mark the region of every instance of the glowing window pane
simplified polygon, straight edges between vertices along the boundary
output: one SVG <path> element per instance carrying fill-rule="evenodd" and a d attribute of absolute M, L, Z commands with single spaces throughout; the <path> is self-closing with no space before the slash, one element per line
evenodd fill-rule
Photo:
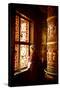
<path fill-rule="evenodd" d="M 15 44 L 15 70 L 18 70 L 19 68 L 19 45 L 17 44 Z"/>
<path fill-rule="evenodd" d="M 15 24 L 15 41 L 19 41 L 19 16 L 16 16 L 15 21 L 16 19 Z"/>
<path fill-rule="evenodd" d="M 28 49 L 29 51 L 29 46 L 27 45 L 20 45 L 20 68 L 23 68 L 28 66 L 28 51 L 29 53 Z"/>
<path fill-rule="evenodd" d="M 20 41 L 27 42 L 29 42 L 29 22 L 26 20 L 22 18 L 20 20 L 22 21 L 20 22 L 21 24 L 20 37 Z"/>

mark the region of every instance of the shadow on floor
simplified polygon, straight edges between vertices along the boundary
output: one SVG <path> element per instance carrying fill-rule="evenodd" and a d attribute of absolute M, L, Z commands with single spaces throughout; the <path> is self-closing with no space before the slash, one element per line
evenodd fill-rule
<path fill-rule="evenodd" d="M 59 82 L 56 80 L 53 81 L 47 80 L 46 79 L 44 76 L 44 73 L 41 74 L 40 77 L 37 75 L 34 76 L 36 77 L 33 77 L 31 72 L 30 69 L 29 70 L 19 74 L 15 76 L 14 77 L 12 81 L 11 86 L 25 86 L 38 85 L 44 85 L 48 84 L 46 85 L 51 84 L 57 84 Z"/>

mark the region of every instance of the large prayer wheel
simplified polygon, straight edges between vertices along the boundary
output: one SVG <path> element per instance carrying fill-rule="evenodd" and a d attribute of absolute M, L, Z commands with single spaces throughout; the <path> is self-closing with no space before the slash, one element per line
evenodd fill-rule
<path fill-rule="evenodd" d="M 56 13 L 57 13 L 54 7 L 50 7 L 52 8 L 48 7 L 48 12 L 47 25 L 47 67 L 45 71 L 46 75 L 47 78 L 51 80 L 56 80 L 57 79 L 58 71 L 58 37 L 57 39 L 58 33 L 58 22 Z"/>

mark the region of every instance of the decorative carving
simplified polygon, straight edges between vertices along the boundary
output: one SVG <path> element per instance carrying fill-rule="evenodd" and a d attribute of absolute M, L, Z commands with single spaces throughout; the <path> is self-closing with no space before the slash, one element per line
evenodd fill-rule
<path fill-rule="evenodd" d="M 18 70 L 19 68 L 19 45 L 17 44 L 15 44 L 15 70 Z"/>
<path fill-rule="evenodd" d="M 19 16 L 15 16 L 17 17 L 14 19 L 16 19 L 15 26 L 15 41 L 19 41 Z"/>
<path fill-rule="evenodd" d="M 54 23 L 49 23 L 48 26 L 47 37 L 47 41 L 56 41 L 56 25 L 55 27 Z"/>

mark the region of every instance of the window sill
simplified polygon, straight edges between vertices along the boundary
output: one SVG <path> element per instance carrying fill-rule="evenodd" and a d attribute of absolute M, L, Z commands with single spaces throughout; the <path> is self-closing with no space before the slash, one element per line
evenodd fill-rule
<path fill-rule="evenodd" d="M 22 73 L 28 70 L 30 68 L 25 68 L 27 69 L 23 69 L 14 73 L 14 76 L 18 74 Z"/>

